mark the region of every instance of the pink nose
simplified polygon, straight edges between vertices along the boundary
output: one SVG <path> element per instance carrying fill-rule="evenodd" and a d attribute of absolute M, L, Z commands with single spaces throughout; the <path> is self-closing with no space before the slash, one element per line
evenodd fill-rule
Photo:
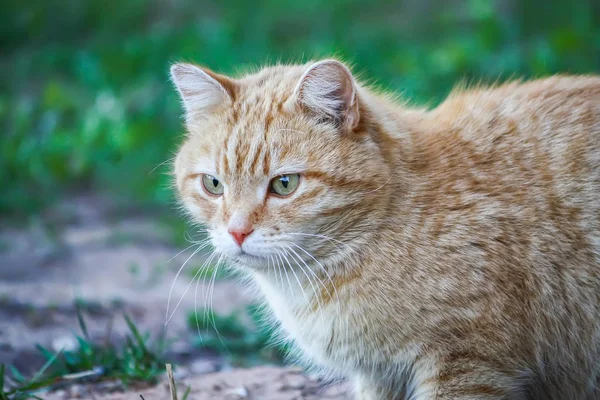
<path fill-rule="evenodd" d="M 250 229 L 231 229 L 228 231 L 234 239 L 236 243 L 240 246 L 242 245 L 247 236 L 248 236 L 253 232 L 253 228 L 248 228 Z"/>

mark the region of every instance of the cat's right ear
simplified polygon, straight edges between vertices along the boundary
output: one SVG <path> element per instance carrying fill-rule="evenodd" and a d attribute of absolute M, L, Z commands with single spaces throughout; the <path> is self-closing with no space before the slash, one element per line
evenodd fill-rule
<path fill-rule="evenodd" d="M 348 132 L 352 131 L 358 126 L 360 117 L 356 86 L 354 79 L 349 69 L 343 64 L 336 60 L 324 60 L 313 64 L 307 69 L 301 78 L 295 90 L 298 102 L 319 117 L 335 122 L 343 132 Z"/>
<path fill-rule="evenodd" d="M 170 71 L 171 79 L 179 93 L 185 109 L 186 114 L 186 118 L 188 122 L 209 112 L 217 108 L 230 105 L 234 94 L 234 82 L 230 79 L 222 75 L 217 74 L 207 69 L 204 69 L 191 64 L 179 63 L 171 66 Z"/>

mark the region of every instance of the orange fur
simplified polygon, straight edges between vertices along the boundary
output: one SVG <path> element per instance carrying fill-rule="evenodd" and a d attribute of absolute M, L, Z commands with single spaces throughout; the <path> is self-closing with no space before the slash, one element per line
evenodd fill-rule
<path fill-rule="evenodd" d="M 175 160 L 175 181 L 180 198 L 194 219 L 208 226 L 216 250 L 254 278 L 286 334 L 310 362 L 355 381 L 359 399 L 599 399 L 600 347 L 600 78 L 558 76 L 525 83 L 516 82 L 494 87 L 455 91 L 437 108 L 430 110 L 408 108 L 357 83 L 341 63 L 328 61 L 314 64 L 270 67 L 239 79 L 226 78 L 194 66 L 176 65 L 171 72 L 186 105 L 188 135 Z M 301 174 L 299 188 L 288 198 L 269 195 L 268 182 L 279 174 Z M 225 186 L 225 194 L 218 198 L 207 196 L 198 182 L 198 173 L 216 176 Z M 240 249 L 226 232 L 229 225 L 241 222 L 254 228 Z M 190 76 L 205 81 L 189 86 Z M 214 91 L 214 83 L 207 76 L 223 86 Z"/>

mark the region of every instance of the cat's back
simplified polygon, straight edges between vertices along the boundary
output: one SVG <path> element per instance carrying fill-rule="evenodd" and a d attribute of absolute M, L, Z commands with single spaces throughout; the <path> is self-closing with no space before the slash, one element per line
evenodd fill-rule
<path fill-rule="evenodd" d="M 492 332 L 504 331 L 511 338 L 509 350 L 490 356 L 526 358 L 527 368 L 540 376 L 539 390 L 559 393 L 553 397 L 541 395 L 532 398 L 582 398 L 564 393 L 579 393 L 580 385 L 564 385 L 565 371 L 573 371 L 573 379 L 594 380 L 600 375 L 595 367 L 600 359 L 600 336 L 596 327 L 600 316 L 600 192 L 600 77 L 570 77 L 559 76 L 523 83 L 515 82 L 497 87 L 455 91 L 438 107 L 428 112 L 418 121 L 411 137 L 412 148 L 408 182 L 412 190 L 405 206 L 406 232 L 395 244 L 409 255 L 408 264 L 428 268 L 427 286 L 410 292 L 428 295 L 445 304 L 467 304 L 470 310 L 486 309 L 476 320 Z M 541 354 L 549 360 L 546 364 L 535 362 Z M 503 318 L 521 323 L 500 324 Z M 435 340 L 443 340 L 445 333 L 441 331 Z M 430 330 L 439 329 L 437 319 Z M 422 304 L 427 301 L 420 297 L 416 303 Z M 572 341 L 574 331 L 580 339 Z"/>
<path fill-rule="evenodd" d="M 597 144 L 600 139 L 600 76 L 554 76 L 552 77 L 525 82 L 516 81 L 495 87 L 482 87 L 467 89 L 461 86 L 452 92 L 444 102 L 430 113 L 430 117 L 442 129 L 459 130 L 462 137 L 473 142 L 488 145 L 500 142 L 502 136 L 512 136 L 522 142 L 533 140 L 550 141 L 555 140 L 574 141 L 580 139 L 595 139 Z"/>
<path fill-rule="evenodd" d="M 588 76 L 575 77 L 557 76 L 523 83 L 515 82 L 496 87 L 456 91 L 422 120 L 422 130 L 413 136 L 414 149 L 411 167 L 416 184 L 411 206 L 415 211 L 414 223 L 424 242 L 442 252 L 456 248 L 456 243 L 472 242 L 493 250 L 493 264 L 520 267 L 522 259 L 529 265 L 552 264 L 551 255 L 555 256 L 556 262 L 590 266 L 595 276 L 600 272 L 600 146 L 600 77 Z M 514 261 L 505 250 L 506 245 L 514 248 Z"/>
<path fill-rule="evenodd" d="M 460 89 L 453 92 L 440 106 L 428 113 L 425 132 L 416 142 L 418 149 L 416 153 L 424 158 L 419 163 L 426 169 L 428 174 L 460 179 L 466 176 L 486 175 L 488 185 L 507 183 L 507 187 L 499 187 L 499 191 L 525 190 L 531 186 L 552 188 L 560 199 L 568 199 L 588 191 L 590 201 L 597 198 L 600 191 L 600 76 L 555 76 L 523 83 L 515 82 L 491 88 Z M 484 181 L 476 179 L 471 181 L 486 185 Z"/>

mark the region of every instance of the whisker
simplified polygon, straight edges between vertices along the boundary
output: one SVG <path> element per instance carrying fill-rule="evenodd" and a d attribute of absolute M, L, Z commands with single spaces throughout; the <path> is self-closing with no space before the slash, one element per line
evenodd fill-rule
<path fill-rule="evenodd" d="M 199 243 L 194 243 L 179 252 L 174 256 L 167 261 L 167 263 L 171 262 L 172 260 L 176 258 L 183 253 L 189 249 L 195 246 L 199 245 Z"/>
<path fill-rule="evenodd" d="M 193 239 L 188 231 L 187 230 L 184 234 L 184 238 L 188 243 L 197 244 L 205 242 L 209 240 L 210 240 L 210 238 L 206 238 L 199 240 L 195 240 Z M 205 234 L 209 231 L 205 230 L 199 230 L 196 232 Z"/>
<path fill-rule="evenodd" d="M 279 265 L 279 263 L 276 264 L 277 269 L 276 273 L 277 271 L 279 273 L 279 277 L 281 282 L 280 283 L 281 286 L 280 289 L 283 289 L 284 283 L 283 279 L 283 275 L 281 269 Z M 272 256 L 273 258 L 273 259 L 274 264 L 276 260 L 276 256 Z M 276 275 L 277 277 L 277 274 Z"/>
<path fill-rule="evenodd" d="M 203 310 L 203 321 L 207 321 L 209 317 L 209 306 L 208 308 L 210 289 L 210 283 L 211 279 L 209 279 L 208 286 L 205 293 L 204 297 Z M 208 276 L 206 273 L 203 278 L 203 287 L 207 287 L 206 280 Z M 213 273 L 214 276 L 216 270 L 216 266 L 214 266 Z M 208 335 L 208 324 L 206 327 L 206 332 Z M 213 257 L 211 257 L 210 261 L 212 262 Z M 212 274 L 211 277 L 212 279 Z"/>
<path fill-rule="evenodd" d="M 165 319 L 165 327 L 166 327 L 170 319 L 169 317 L 168 319 L 169 314 L 170 304 L 171 299 L 173 290 L 176 283 L 176 281 L 179 276 L 184 268 L 191 258 L 203 249 L 209 244 L 207 243 L 199 246 L 185 261 L 180 268 L 176 274 L 173 280 L 169 293 L 168 297 L 166 314 Z"/>
<path fill-rule="evenodd" d="M 326 290 L 327 289 L 322 282 L 310 267 L 289 245 L 283 243 L 281 244 L 294 253 L 292 254 L 286 251 L 295 261 L 294 254 L 295 254 L 299 261 L 303 263 L 311 274 L 312 274 L 316 281 L 320 282 L 322 287 Z M 313 284 L 312 280 L 303 267 L 298 263 L 296 263 L 308 280 L 313 292 L 316 299 L 318 308 L 321 309 L 322 307 L 320 300 L 321 296 L 317 291 L 315 286 Z"/>
<path fill-rule="evenodd" d="M 286 234 L 293 235 L 315 237 L 322 238 L 333 242 L 335 243 L 333 244 L 338 243 L 347 247 L 349 250 L 354 251 L 352 247 L 345 243 L 336 239 L 324 235 L 318 234 L 297 233 L 288 233 Z"/>
<path fill-rule="evenodd" d="M 300 250 L 304 252 L 306 254 L 313 260 L 314 260 L 324 273 L 331 284 L 335 293 L 336 298 L 336 302 L 338 306 L 338 310 L 341 306 L 340 303 L 339 294 L 335 285 L 330 275 L 324 266 L 311 254 L 306 250 L 299 245 L 292 242 L 290 242 L 290 244 L 296 247 Z M 329 295 L 329 290 L 328 293 Z"/>
<path fill-rule="evenodd" d="M 298 246 L 293 243 L 288 243 L 290 244 L 284 244 L 289 250 L 293 252 L 300 261 L 305 265 L 308 270 L 313 276 L 320 284 L 322 288 L 326 291 L 329 297 L 331 298 L 333 297 L 329 290 L 324 283 L 320 278 L 312 269 L 304 259 L 292 248 L 288 245 L 291 244 L 296 246 Z M 320 295 L 316 298 L 319 299 Z"/>
<path fill-rule="evenodd" d="M 223 258 L 223 255 L 221 255 L 216 265 L 212 278 L 212 282 L 209 287 L 210 297 L 210 302 L 209 304 L 211 311 L 213 308 L 214 292 L 214 287 L 216 282 L 216 278 L 220 264 Z M 223 338 L 219 332 L 216 324 L 215 313 L 213 309 L 212 317 L 212 324 L 216 334 L 222 344 L 224 349 L 231 355 Z"/>
<path fill-rule="evenodd" d="M 200 338 L 202 341 L 202 335 L 200 330 L 200 326 L 198 317 L 197 306 L 197 295 L 200 279 L 199 275 L 197 280 L 196 278 L 196 282 L 194 294 L 194 314 L 196 322 L 197 331 Z M 194 278 L 202 272 L 206 270 L 210 266 L 210 262 L 212 259 L 212 257 L 208 257 L 202 265 L 198 270 Z"/>
<path fill-rule="evenodd" d="M 201 342 L 203 342 L 198 315 L 197 304 L 197 294 L 200 280 L 200 276 L 196 281 L 196 283 L 194 293 L 194 317 L 195 319 L 198 336 Z"/>
<path fill-rule="evenodd" d="M 267 271 L 270 273 L 272 270 L 276 282 L 276 286 L 279 290 L 279 284 L 276 270 L 275 269 L 273 264 L 273 268 L 271 268 L 272 258 L 271 254 L 270 256 L 269 254 L 267 257 Z"/>
<path fill-rule="evenodd" d="M 396 171 L 396 167 L 390 174 L 387 180 L 379 187 L 375 189 L 370 191 L 364 192 L 364 194 L 367 194 L 375 192 L 381 189 L 387 185 L 390 182 Z"/>
<path fill-rule="evenodd" d="M 165 324 L 166 325 L 171 320 L 175 313 L 177 309 L 183 300 L 183 299 L 189 290 L 192 284 L 193 284 L 193 280 L 191 280 L 184 291 L 184 292 L 176 305 L 173 311 L 167 320 Z M 213 252 L 210 257 L 211 258 L 213 257 L 215 253 Z"/>
<path fill-rule="evenodd" d="M 290 296 L 291 294 L 294 303 L 296 302 L 295 295 L 295 293 L 292 288 L 291 282 L 289 278 L 289 275 L 286 270 L 284 265 L 283 260 L 279 251 L 277 251 L 276 254 L 279 259 L 278 262 L 278 268 L 281 267 L 280 271 L 283 271 L 282 275 L 285 275 L 288 285 L 290 292 Z"/>
<path fill-rule="evenodd" d="M 287 257 L 284 253 L 283 255 L 284 257 L 286 262 L 290 268 L 302 292 L 306 302 L 308 303 L 309 301 L 303 286 L 299 279 Z"/>
<path fill-rule="evenodd" d="M 148 176 L 152 174 L 155 170 L 165 164 L 173 161 L 176 157 L 174 156 L 160 163 L 151 170 L 148 174 Z"/>

